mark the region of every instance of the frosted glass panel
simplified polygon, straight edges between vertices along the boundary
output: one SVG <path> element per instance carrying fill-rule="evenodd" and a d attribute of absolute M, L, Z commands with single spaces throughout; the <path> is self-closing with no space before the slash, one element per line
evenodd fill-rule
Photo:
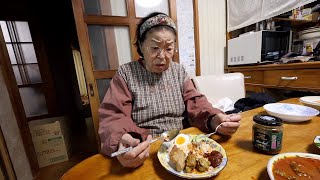
<path fill-rule="evenodd" d="M 17 21 L 15 21 L 16 31 L 17 29 L 18 35 L 18 42 L 32 42 L 31 33 L 30 35 L 29 27 L 27 22 Z"/>
<path fill-rule="evenodd" d="M 11 40 L 8 31 L 8 27 L 6 22 L 4 21 L 0 21 L 1 27 L 5 40 L 5 42 L 32 42 L 32 40 L 28 24 L 27 22 L 19 21 L 7 21 L 9 25 L 9 26 L 12 30 L 12 25 L 14 28 L 15 31 L 16 29 L 16 33 L 17 39 L 15 40 Z M 12 35 L 14 35 L 13 33 Z"/>
<path fill-rule="evenodd" d="M 169 9 L 168 0 L 135 0 L 135 5 L 136 17 L 144 17 L 152 12 L 161 12 L 166 14 L 169 15 Z"/>
<path fill-rule="evenodd" d="M 97 85 L 99 96 L 100 103 L 101 103 L 110 85 L 111 79 L 98 79 L 97 81 L 96 79 Z"/>
<path fill-rule="evenodd" d="M 129 32 L 129 28 L 126 26 L 96 26 L 90 25 L 92 26 L 88 26 L 89 36 L 93 59 L 94 69 L 97 70 L 116 70 L 120 65 L 131 61 L 132 59 Z"/>
<path fill-rule="evenodd" d="M 7 44 L 6 47 L 7 45 L 7 49 L 11 63 L 12 64 L 17 64 L 16 57 L 14 53 L 13 47 L 12 44 Z"/>
<path fill-rule="evenodd" d="M 25 44 L 20 44 L 21 46 L 22 54 L 25 61 L 25 63 L 37 63 L 37 60 L 33 44 L 29 43 Z"/>
<path fill-rule="evenodd" d="M 1 29 L 4 36 L 5 42 L 11 42 L 10 38 L 6 24 L 6 22 L 4 21 L 0 21 Z"/>
<path fill-rule="evenodd" d="M 37 63 L 37 60 L 33 44 L 29 43 L 24 43 L 22 44 L 15 44 L 16 51 L 17 49 L 18 51 L 16 52 L 21 52 L 21 56 L 22 56 L 26 64 L 27 63 Z M 12 44 L 7 44 L 7 48 L 10 59 L 12 64 L 17 64 L 16 57 L 14 53 L 14 52 Z M 22 51 L 19 51 L 20 50 Z"/>
<path fill-rule="evenodd" d="M 19 88 L 20 94 L 24 108 L 27 117 L 29 117 L 43 115 L 48 113 L 47 106 L 44 94 L 40 89 L 32 87 L 28 87 L 24 88 Z"/>
<path fill-rule="evenodd" d="M 99 15 L 118 16 L 127 16 L 127 9 L 126 0 L 83 0 L 85 8 L 85 13 L 89 15 Z"/>
<path fill-rule="evenodd" d="M 15 74 L 16 81 L 18 85 L 22 85 L 23 83 L 22 84 L 22 80 L 19 70 L 18 65 L 11 66 L 13 67 L 14 76 Z"/>
<path fill-rule="evenodd" d="M 32 64 L 30 65 L 25 65 L 27 72 L 27 74 L 29 77 L 31 84 L 39 83 L 43 82 L 42 81 L 38 65 L 36 64 Z"/>

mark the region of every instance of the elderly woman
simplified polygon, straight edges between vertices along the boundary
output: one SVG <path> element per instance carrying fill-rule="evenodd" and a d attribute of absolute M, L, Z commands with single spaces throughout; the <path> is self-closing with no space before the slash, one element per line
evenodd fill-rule
<path fill-rule="evenodd" d="M 233 135 L 240 125 L 240 115 L 226 115 L 218 109 L 213 108 L 204 95 L 200 94 L 195 88 L 190 78 L 187 74 L 183 66 L 172 61 L 175 52 L 176 32 L 176 28 L 175 24 L 171 18 L 165 14 L 161 13 L 152 13 L 140 21 L 137 27 L 136 34 L 136 45 L 138 53 L 141 57 L 138 61 L 134 61 L 120 66 L 116 74 L 111 81 L 110 86 L 99 109 L 100 116 L 99 133 L 101 140 L 101 144 L 102 152 L 108 155 L 117 150 L 121 150 L 129 146 L 135 147 L 128 152 L 117 157 L 121 164 L 126 167 L 139 167 L 149 155 L 149 150 L 151 135 L 156 136 L 169 129 L 183 129 L 183 119 L 189 120 L 190 125 L 198 128 L 204 132 L 211 132 L 220 124 L 224 122 L 218 130 L 218 133 L 225 135 Z"/>

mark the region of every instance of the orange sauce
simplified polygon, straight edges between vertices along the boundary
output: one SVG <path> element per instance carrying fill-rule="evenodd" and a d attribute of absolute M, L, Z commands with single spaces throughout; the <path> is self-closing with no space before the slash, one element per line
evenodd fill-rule
<path fill-rule="evenodd" d="M 301 180 L 305 179 L 312 180 L 310 179 L 319 180 L 320 178 L 320 160 L 316 159 L 307 158 L 301 157 L 286 157 L 288 158 L 281 159 L 275 162 L 275 163 L 273 167 L 273 174 L 275 178 L 275 180 L 283 180 L 292 179 L 296 180 L 301 179 Z"/>

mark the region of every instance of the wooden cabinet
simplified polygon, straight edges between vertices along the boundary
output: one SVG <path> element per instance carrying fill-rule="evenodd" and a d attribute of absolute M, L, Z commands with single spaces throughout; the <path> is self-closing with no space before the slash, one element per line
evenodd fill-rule
<path fill-rule="evenodd" d="M 252 70 L 254 71 L 244 71 L 242 72 L 244 76 L 245 83 L 247 83 L 262 84 L 263 82 L 263 71 L 256 71 Z"/>
<path fill-rule="evenodd" d="M 259 92 L 263 92 L 265 88 L 277 88 L 284 89 L 305 90 L 320 91 L 320 62 L 307 62 L 305 63 L 281 64 L 260 65 L 246 66 L 242 66 L 226 67 L 225 69 L 226 73 L 239 72 L 244 73 L 246 90 L 249 91 Z"/>
<path fill-rule="evenodd" d="M 299 70 L 277 70 L 265 71 L 264 74 L 264 84 L 270 86 L 286 87 L 301 88 L 320 88 L 320 83 L 319 79 L 320 75 L 320 70 L 316 69 L 303 69 Z"/>

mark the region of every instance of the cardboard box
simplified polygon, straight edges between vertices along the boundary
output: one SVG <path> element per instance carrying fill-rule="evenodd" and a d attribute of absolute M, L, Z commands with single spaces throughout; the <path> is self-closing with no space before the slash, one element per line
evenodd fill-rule
<path fill-rule="evenodd" d="M 71 148 L 69 139 L 70 139 L 67 127 L 66 119 L 63 117 L 53 117 L 55 118 L 50 118 L 38 120 L 33 121 L 29 122 L 29 127 L 32 137 L 32 139 L 36 153 L 38 161 L 39 167 L 44 167 L 49 165 L 54 164 L 68 160 L 71 154 Z"/>
<path fill-rule="evenodd" d="M 69 150 L 65 143 L 63 136 L 53 136 L 55 137 L 50 137 L 42 140 L 38 139 L 33 141 L 39 166 L 40 168 L 43 167 L 61 162 L 63 162 L 69 160 L 70 154 L 70 147 Z"/>

